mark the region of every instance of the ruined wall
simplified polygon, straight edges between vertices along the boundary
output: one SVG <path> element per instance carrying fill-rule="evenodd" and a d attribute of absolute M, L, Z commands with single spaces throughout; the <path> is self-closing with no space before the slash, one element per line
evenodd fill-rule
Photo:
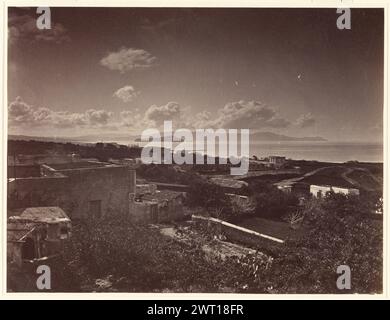
<path fill-rule="evenodd" d="M 176 197 L 178 198 L 170 199 L 167 201 L 162 202 L 158 204 L 158 222 L 161 223 L 178 220 L 180 220 L 184 218 L 184 211 L 183 207 L 182 198 L 180 197 Z"/>
<path fill-rule="evenodd" d="M 157 203 L 152 202 L 148 201 L 142 202 L 131 201 L 130 199 L 129 210 L 129 216 L 131 221 L 138 224 L 142 224 L 157 223 L 158 214 L 158 210 Z"/>

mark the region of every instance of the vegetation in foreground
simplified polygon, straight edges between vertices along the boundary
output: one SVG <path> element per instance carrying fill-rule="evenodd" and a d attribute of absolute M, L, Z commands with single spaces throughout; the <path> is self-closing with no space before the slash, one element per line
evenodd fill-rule
<path fill-rule="evenodd" d="M 382 221 L 367 217 L 367 206 L 356 197 L 347 197 L 337 194 L 328 194 L 325 198 L 308 202 L 305 207 L 305 223 L 309 228 L 309 232 L 301 240 L 289 240 L 279 249 L 273 252 L 271 259 L 263 259 L 256 255 L 249 255 L 244 258 L 232 257 L 223 260 L 218 258 L 210 259 L 202 249 L 202 243 L 182 243 L 161 234 L 158 229 L 130 224 L 129 220 L 119 217 L 112 217 L 98 221 L 89 221 L 75 225 L 72 239 L 66 246 L 62 260 L 52 264 L 53 291 L 112 291 L 135 292 L 215 292 L 298 293 L 378 293 L 382 291 Z M 337 275 L 336 270 L 339 265 L 348 265 L 351 270 L 352 290 L 338 290 L 336 285 Z M 10 272 L 8 290 L 35 291 L 33 281 L 20 283 Z M 213 237 L 204 237 L 205 243 Z"/>

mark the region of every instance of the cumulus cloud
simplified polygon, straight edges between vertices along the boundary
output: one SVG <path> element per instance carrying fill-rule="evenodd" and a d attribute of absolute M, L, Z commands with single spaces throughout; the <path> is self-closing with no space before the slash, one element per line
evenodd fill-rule
<path fill-rule="evenodd" d="M 130 85 L 127 85 L 117 90 L 113 95 L 115 97 L 116 97 L 126 103 L 126 102 L 130 102 L 134 100 L 140 93 L 139 91 L 136 91 L 134 87 Z"/>
<path fill-rule="evenodd" d="M 305 128 L 313 126 L 316 122 L 315 118 L 314 117 L 311 113 L 307 113 L 300 116 L 296 121 L 296 125 L 300 127 L 301 128 Z"/>
<path fill-rule="evenodd" d="M 74 113 L 66 111 L 56 111 L 43 107 L 36 108 L 24 102 L 21 97 L 17 97 L 14 101 L 9 104 L 8 109 L 8 113 L 9 125 L 17 127 L 26 127 L 45 126 L 57 128 L 88 127 L 101 127 L 107 125 L 112 115 L 112 113 L 105 110 L 87 109 L 84 113 Z"/>
<path fill-rule="evenodd" d="M 148 52 L 142 49 L 126 48 L 121 48 L 119 51 L 110 53 L 105 57 L 101 59 L 100 64 L 106 67 L 111 70 L 118 71 L 122 73 L 138 69 L 143 69 L 151 67 L 155 64 L 156 58 Z"/>
<path fill-rule="evenodd" d="M 15 43 L 19 40 L 32 41 L 44 41 L 49 42 L 60 43 L 65 42 L 71 40 L 67 33 L 67 29 L 60 23 L 52 23 L 51 29 L 47 29 L 41 30 L 37 28 L 36 23 L 36 18 L 26 14 L 22 15 L 10 15 L 8 21 L 8 38 L 11 44 Z"/>
<path fill-rule="evenodd" d="M 130 111 L 126 111 L 121 114 L 124 123 L 128 125 L 130 124 L 148 127 L 157 127 L 162 125 L 165 120 L 172 120 L 175 128 L 182 127 L 191 129 L 200 128 L 247 128 L 251 129 L 274 128 L 284 128 L 290 125 L 290 121 L 280 116 L 273 108 L 269 107 L 262 103 L 255 101 L 247 101 L 232 102 L 227 104 L 222 108 L 218 110 L 216 117 L 212 117 L 211 113 L 207 111 L 203 111 L 196 114 L 192 113 L 189 107 L 184 107 L 176 102 L 172 101 L 162 106 L 153 105 L 148 108 L 143 115 L 139 115 L 135 120 L 134 112 Z"/>
<path fill-rule="evenodd" d="M 144 116 L 146 122 L 151 122 L 155 125 L 160 125 L 166 120 L 170 120 L 179 124 L 180 124 L 185 120 L 183 111 L 181 106 L 176 102 L 169 102 L 165 105 L 160 106 L 154 105 L 150 106 L 146 111 Z"/>
<path fill-rule="evenodd" d="M 136 113 L 133 111 L 132 111 L 125 110 L 120 112 L 120 117 L 121 119 L 120 126 L 128 127 L 132 127 L 133 128 L 142 126 L 144 124 L 143 122 L 144 120 L 142 116 L 138 113 Z"/>
<path fill-rule="evenodd" d="M 222 108 L 218 110 L 218 115 L 216 119 L 203 121 L 203 125 L 210 127 L 233 128 L 247 128 L 251 129 L 268 128 L 284 128 L 290 125 L 290 121 L 279 116 L 277 112 L 272 108 L 260 102 L 254 101 L 245 101 L 241 101 L 228 103 Z"/>

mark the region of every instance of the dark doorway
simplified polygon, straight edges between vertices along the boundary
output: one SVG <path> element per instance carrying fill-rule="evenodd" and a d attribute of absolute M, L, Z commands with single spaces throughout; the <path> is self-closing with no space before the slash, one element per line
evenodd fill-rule
<path fill-rule="evenodd" d="M 29 238 L 27 238 L 22 247 L 22 259 L 26 259 L 31 260 L 35 258 L 35 245 L 33 239 Z"/>

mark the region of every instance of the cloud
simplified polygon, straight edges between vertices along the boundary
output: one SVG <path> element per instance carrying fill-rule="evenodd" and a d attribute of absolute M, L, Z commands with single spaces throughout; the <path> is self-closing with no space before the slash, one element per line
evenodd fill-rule
<path fill-rule="evenodd" d="M 314 117 L 311 113 L 307 113 L 300 116 L 296 121 L 295 124 L 301 128 L 305 128 L 313 126 L 316 122 L 315 118 Z"/>
<path fill-rule="evenodd" d="M 108 121 L 112 115 L 112 112 L 109 112 L 105 110 L 101 110 L 89 109 L 84 114 L 86 118 L 86 120 L 88 124 L 97 125 L 105 125 L 109 122 Z"/>
<path fill-rule="evenodd" d="M 67 29 L 60 23 L 52 23 L 51 29 L 47 29 L 41 30 L 37 28 L 36 23 L 36 17 L 33 17 L 27 14 L 22 15 L 18 15 L 10 14 L 8 21 L 8 38 L 10 43 L 12 44 L 20 40 L 29 41 L 44 41 L 49 42 L 60 43 L 70 41 L 70 38 L 67 33 Z"/>
<path fill-rule="evenodd" d="M 155 64 L 156 58 L 148 52 L 142 49 L 125 48 L 121 48 L 119 51 L 110 53 L 105 57 L 101 59 L 100 64 L 106 67 L 111 70 L 118 71 L 121 73 L 123 73 L 134 70 L 141 69 L 149 68 Z"/>
<path fill-rule="evenodd" d="M 144 117 L 146 122 L 151 122 L 155 125 L 159 126 L 159 125 L 163 124 L 164 120 L 170 120 L 174 122 L 178 125 L 182 124 L 185 120 L 183 111 L 181 105 L 176 102 L 169 102 L 165 105 L 159 106 L 153 105 L 148 108 L 145 113 Z"/>
<path fill-rule="evenodd" d="M 112 112 L 104 110 L 89 109 L 82 113 L 73 113 L 66 111 L 56 111 L 43 107 L 36 108 L 24 102 L 21 97 L 17 97 L 14 101 L 9 104 L 8 109 L 8 118 L 10 126 L 19 127 L 29 127 L 44 126 L 56 128 L 94 127 L 103 127 L 107 125 L 112 116 Z"/>
<path fill-rule="evenodd" d="M 260 102 L 254 101 L 242 101 L 228 103 L 222 108 L 218 110 L 218 115 L 216 119 L 203 121 L 203 125 L 206 127 L 235 128 L 246 128 L 250 129 L 273 128 L 284 128 L 290 125 L 290 121 L 279 116 L 277 112 L 272 108 Z"/>
<path fill-rule="evenodd" d="M 143 119 L 142 115 L 139 114 L 132 111 L 125 110 L 120 112 L 120 117 L 121 119 L 120 126 L 136 128 L 134 127 L 141 127 L 143 124 Z"/>
<path fill-rule="evenodd" d="M 134 119 L 134 112 L 127 112 L 120 116 L 125 119 L 125 123 L 137 124 L 137 126 L 152 127 L 158 127 L 162 125 L 164 121 L 171 120 L 176 128 L 186 128 L 190 129 L 201 128 L 228 128 L 236 129 L 247 128 L 251 129 L 274 128 L 284 128 L 290 125 L 290 121 L 280 116 L 273 108 L 269 107 L 262 103 L 255 101 L 247 101 L 232 102 L 227 104 L 222 108 L 218 110 L 217 116 L 213 118 L 210 112 L 204 111 L 194 114 L 189 106 L 185 107 L 176 102 L 172 101 L 160 106 L 154 105 L 150 106 L 145 112 L 143 116 L 141 115 L 136 119 Z"/>
<path fill-rule="evenodd" d="M 140 92 L 135 90 L 133 86 L 129 85 L 127 85 L 117 90 L 113 95 L 114 96 L 120 99 L 124 102 L 130 102 L 134 100 L 140 93 Z"/>

